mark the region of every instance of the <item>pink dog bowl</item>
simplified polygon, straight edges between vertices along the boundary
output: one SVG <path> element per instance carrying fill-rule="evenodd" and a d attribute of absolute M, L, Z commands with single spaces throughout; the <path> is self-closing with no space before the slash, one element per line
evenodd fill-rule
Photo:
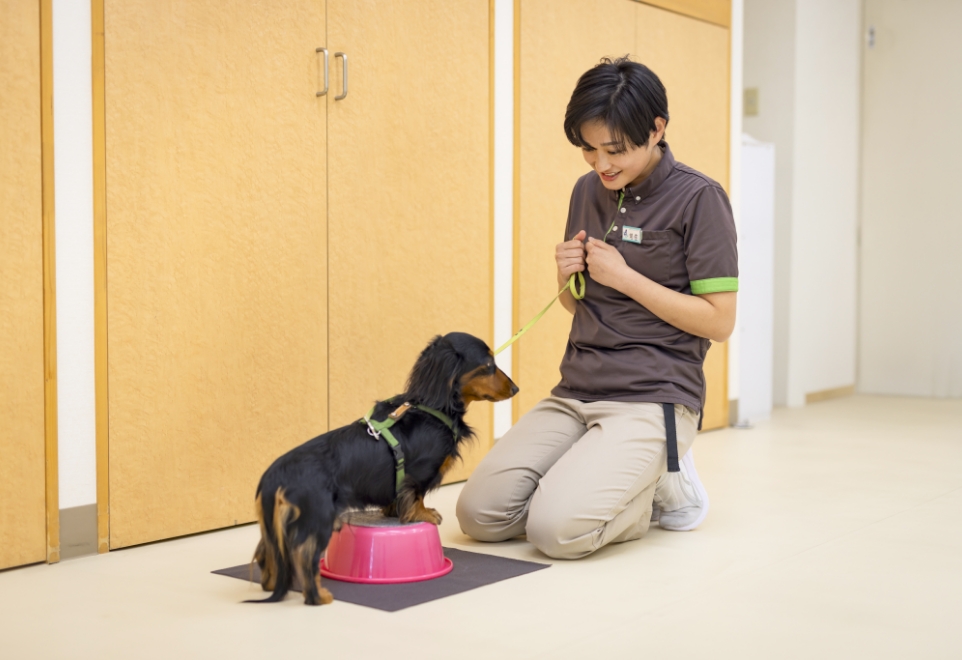
<path fill-rule="evenodd" d="M 357 512 L 350 515 L 340 531 L 333 534 L 320 565 L 321 575 L 332 579 L 358 583 L 385 584 L 413 582 L 427 580 L 443 576 L 452 571 L 453 563 L 444 556 L 437 526 L 429 523 L 402 524 L 395 518 L 386 518 L 378 512 Z"/>

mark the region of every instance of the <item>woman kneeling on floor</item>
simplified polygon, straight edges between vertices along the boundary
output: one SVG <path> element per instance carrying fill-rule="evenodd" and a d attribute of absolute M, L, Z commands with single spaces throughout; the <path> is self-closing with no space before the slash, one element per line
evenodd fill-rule
<path fill-rule="evenodd" d="M 592 171 L 575 182 L 563 242 L 557 245 L 555 255 L 559 288 L 575 273 L 584 273 L 587 294 L 579 301 L 567 290 L 560 299 L 573 318 L 558 385 L 499 440 L 471 476 L 460 495 L 456 512 L 463 532 L 480 541 L 496 542 L 526 534 L 529 541 L 549 557 L 581 558 L 608 544 L 641 539 L 655 519 L 665 529 L 684 531 L 696 528 L 707 514 L 708 498 L 698 478 L 690 450 L 700 424 L 705 391 L 703 363 L 711 341 L 727 341 L 734 327 L 738 281 L 735 227 L 728 199 L 720 184 L 675 160 L 664 138 L 669 116 L 665 88 L 652 70 L 626 58 L 604 61 L 581 76 L 568 104 L 564 125 L 567 139 L 581 150 Z"/>

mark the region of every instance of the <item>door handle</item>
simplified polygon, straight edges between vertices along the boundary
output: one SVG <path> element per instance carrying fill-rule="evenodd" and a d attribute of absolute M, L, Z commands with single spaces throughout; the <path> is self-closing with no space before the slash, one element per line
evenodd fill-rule
<path fill-rule="evenodd" d="M 329 85 L 329 54 L 327 49 L 322 47 L 316 48 L 316 53 L 323 53 L 323 59 L 324 85 L 323 90 L 315 92 L 317 97 L 323 96 L 327 94 Z"/>
<path fill-rule="evenodd" d="M 348 95 L 348 58 L 346 53 L 340 52 L 336 52 L 334 55 L 335 59 L 339 57 L 342 58 L 342 67 L 343 77 L 342 86 L 342 94 L 335 97 L 335 100 L 342 100 Z"/>

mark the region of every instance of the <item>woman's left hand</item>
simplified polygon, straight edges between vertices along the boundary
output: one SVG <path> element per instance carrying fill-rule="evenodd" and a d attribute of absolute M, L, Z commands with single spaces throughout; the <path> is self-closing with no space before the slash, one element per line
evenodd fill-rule
<path fill-rule="evenodd" d="M 586 263 L 591 278 L 600 284 L 619 290 L 623 282 L 628 267 L 621 253 L 613 246 L 594 238 L 589 238 L 586 247 Z"/>

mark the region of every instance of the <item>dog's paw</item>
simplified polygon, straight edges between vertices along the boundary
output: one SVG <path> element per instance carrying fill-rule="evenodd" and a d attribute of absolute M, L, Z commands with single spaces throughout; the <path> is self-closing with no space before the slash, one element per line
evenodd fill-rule
<path fill-rule="evenodd" d="M 310 594 L 312 593 L 305 594 L 305 604 L 314 606 L 331 604 L 334 599 L 331 593 L 326 589 L 322 588 L 315 594 Z"/>
<path fill-rule="evenodd" d="M 420 522 L 427 522 L 432 523 L 436 525 L 440 525 L 443 519 L 440 513 L 436 509 L 430 508 L 424 508 L 423 511 L 423 518 Z"/>
<path fill-rule="evenodd" d="M 437 510 L 421 506 L 415 509 L 408 515 L 401 515 L 399 520 L 403 523 L 407 523 L 428 522 L 436 525 L 440 525 L 442 521 L 442 516 Z"/>

